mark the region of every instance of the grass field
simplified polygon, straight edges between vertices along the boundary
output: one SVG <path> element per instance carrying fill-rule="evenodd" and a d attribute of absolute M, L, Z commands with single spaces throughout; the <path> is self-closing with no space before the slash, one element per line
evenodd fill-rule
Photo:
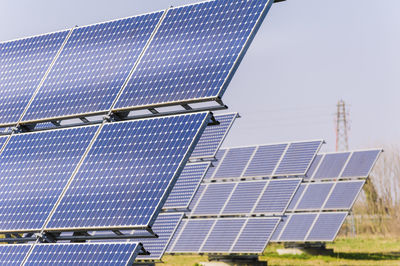
<path fill-rule="evenodd" d="M 313 256 L 304 254 L 302 255 L 285 255 L 281 256 L 276 253 L 276 249 L 283 247 L 281 245 L 273 244 L 269 245 L 260 260 L 267 260 L 269 265 L 400 265 L 400 239 L 384 237 L 361 236 L 354 238 L 348 238 L 340 237 L 333 243 L 326 246 L 335 250 L 333 256 Z M 173 256 L 163 256 L 164 265 L 195 265 L 199 262 L 203 262 L 207 261 L 207 256 L 191 255 L 177 255 Z"/>

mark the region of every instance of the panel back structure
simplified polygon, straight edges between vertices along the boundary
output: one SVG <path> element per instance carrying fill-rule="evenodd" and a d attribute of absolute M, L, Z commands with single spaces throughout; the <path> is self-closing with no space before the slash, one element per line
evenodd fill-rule
<path fill-rule="evenodd" d="M 168 9 L 165 17 L 123 91 L 114 107 L 115 111 L 141 107 L 154 106 L 177 102 L 187 102 L 217 100 L 221 98 L 233 75 L 273 2 L 272 0 L 222 0 L 218 1 L 208 1 L 192 5 Z"/>
<path fill-rule="evenodd" d="M 17 123 L 20 119 L 36 91 L 40 86 L 46 74 L 61 48 L 68 35 L 69 31 L 62 31 L 44 35 L 0 43 L 0 102 L 0 125 L 12 125 Z"/>

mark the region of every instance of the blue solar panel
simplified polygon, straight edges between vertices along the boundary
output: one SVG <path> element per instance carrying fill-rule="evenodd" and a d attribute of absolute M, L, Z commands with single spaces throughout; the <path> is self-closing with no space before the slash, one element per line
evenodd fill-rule
<path fill-rule="evenodd" d="M 230 253 L 262 253 L 266 246 L 280 219 L 281 218 L 249 218 L 234 246 L 233 246 Z"/>
<path fill-rule="evenodd" d="M 227 153 L 223 159 L 219 164 L 219 167 L 217 171 L 214 176 L 215 179 L 226 178 L 234 178 L 241 177 L 244 170 L 249 160 L 255 149 L 255 147 L 244 147 L 242 148 L 232 148 L 227 151 Z"/>
<path fill-rule="evenodd" d="M 347 215 L 347 212 L 334 212 L 332 213 L 321 213 L 317 219 L 306 240 L 309 241 L 333 241 L 338 233 L 340 228 L 342 225 Z"/>
<path fill-rule="evenodd" d="M 212 215 L 219 214 L 236 185 L 236 183 L 210 183 L 204 192 L 200 200 L 197 205 L 192 212 L 193 215 Z"/>
<path fill-rule="evenodd" d="M 167 200 L 163 207 L 165 209 L 183 209 L 188 207 L 192 199 L 200 184 L 210 165 L 210 162 L 203 163 L 187 164 L 180 175 L 170 194 L 169 195 Z"/>
<path fill-rule="evenodd" d="M 322 141 L 313 141 L 309 142 L 301 142 L 291 143 L 288 148 L 274 175 L 305 175 L 311 163 L 319 149 L 322 144 Z"/>
<path fill-rule="evenodd" d="M 200 139 L 195 149 L 192 154 L 191 159 L 210 158 L 215 157 L 216 154 L 232 125 L 238 115 L 237 113 L 232 114 L 215 115 L 214 118 L 221 124 L 207 127 Z"/>
<path fill-rule="evenodd" d="M 1 94 L 0 101 L 0 124 L 6 124 L 18 122 L 33 95 L 40 84 L 51 64 L 55 58 L 57 53 L 60 49 L 67 36 L 69 31 L 63 31 L 55 33 L 8 42 L 0 43 L 0 90 Z"/>
<path fill-rule="evenodd" d="M 364 179 L 360 181 L 340 182 L 337 183 L 323 209 L 351 209 L 352 206 L 357 196 L 361 190 L 365 182 Z"/>
<path fill-rule="evenodd" d="M 205 175 L 204 180 L 211 179 L 212 179 L 215 174 L 215 170 L 216 170 L 219 164 L 227 151 L 228 150 L 223 149 L 219 149 L 217 153 L 216 154 L 216 161 L 213 161 L 213 167 L 210 167 L 208 171 L 207 172 L 206 177 Z"/>
<path fill-rule="evenodd" d="M 183 213 L 173 213 L 169 214 L 160 214 L 153 225 L 152 229 L 159 237 L 154 239 L 150 238 L 146 239 L 146 238 L 140 240 L 146 250 L 146 251 L 150 252 L 150 255 L 140 255 L 136 258 L 139 260 L 159 260 L 163 255 L 175 231 L 183 216 Z M 137 239 L 134 240 L 137 241 Z"/>
<path fill-rule="evenodd" d="M 75 115 L 109 110 L 141 53 L 164 12 L 158 12 L 150 14 L 83 27 L 75 28 L 68 41 L 46 80 L 33 101 L 23 119 L 25 121 Z"/>
<path fill-rule="evenodd" d="M 315 172 L 315 171 L 319 166 L 319 164 L 323 156 L 324 155 L 317 154 L 319 155 L 316 155 L 309 168 L 304 179 L 307 180 L 312 178 Z"/>
<path fill-rule="evenodd" d="M 0 150 L 1 150 L 3 146 L 6 142 L 9 137 L 10 136 L 0 136 Z"/>
<path fill-rule="evenodd" d="M 182 219 L 172 237 L 170 241 L 166 250 L 166 252 L 171 253 L 174 246 L 181 233 L 182 229 L 186 226 L 187 219 Z"/>
<path fill-rule="evenodd" d="M 291 215 L 289 220 L 286 222 L 286 226 L 281 233 L 279 240 L 280 241 L 303 241 L 307 234 L 309 230 L 317 215 L 318 214 L 309 213 L 305 213 L 307 214 L 295 214 Z"/>
<path fill-rule="evenodd" d="M 151 226 L 154 221 L 198 140 L 209 120 L 209 112 L 192 114 L 105 124 L 81 166 L 60 202 L 46 227 L 47 230 L 74 229 L 84 228 L 93 230 L 101 228 L 115 228 L 126 229 Z"/>
<path fill-rule="evenodd" d="M 260 195 L 267 183 L 267 181 L 263 180 L 265 181 L 245 182 L 238 183 L 238 184 L 231 197 L 222 212 L 222 214 L 244 214 L 251 213 L 254 206 Z"/>
<path fill-rule="evenodd" d="M 381 150 L 371 150 L 367 151 L 361 151 L 353 152 L 353 153 L 342 174 L 341 177 L 367 177 L 370 173 L 370 172 L 378 157 L 381 152 Z"/>
<path fill-rule="evenodd" d="M 241 218 L 231 219 L 226 218 L 224 219 L 218 219 L 215 224 L 207 238 L 203 246 L 200 250 L 200 252 L 215 253 L 225 253 L 229 252 L 240 231 L 246 220 L 245 218 Z"/>
<path fill-rule="evenodd" d="M 186 222 L 185 226 L 180 233 L 180 234 L 173 247 L 172 248 L 172 252 L 178 253 L 191 252 L 198 252 L 201 246 L 209 232 L 215 221 L 214 219 L 191 219 Z"/>
<path fill-rule="evenodd" d="M 296 209 L 297 210 L 320 210 L 323 205 L 333 185 L 333 183 L 323 182 L 325 183 L 315 183 L 309 184 L 307 188 L 304 192 L 303 196 L 298 205 Z"/>
<path fill-rule="evenodd" d="M 289 211 L 293 211 L 295 208 L 297 203 L 302 196 L 304 191 L 306 187 L 306 184 L 301 184 L 298 188 L 293 197 L 287 209 Z"/>
<path fill-rule="evenodd" d="M 211 1 L 170 9 L 145 53 L 128 84 L 115 106 L 117 109 L 166 103 L 180 101 L 200 99 L 207 99 L 221 97 L 264 17 L 272 4 L 273 0 L 221 0 L 219 1 Z"/>
<path fill-rule="evenodd" d="M 57 243 L 55 244 L 36 244 L 33 249 L 24 265 L 91 265 L 122 265 L 132 265 L 137 255 L 142 248 L 141 244 L 135 243 Z"/>
<path fill-rule="evenodd" d="M 21 265 L 29 251 L 32 246 L 33 245 L 27 244 L 15 245 L 6 245 L 2 244 L 1 246 L 0 244 L 0 265 Z"/>
<path fill-rule="evenodd" d="M 275 145 L 267 145 L 259 146 L 246 171 L 244 175 L 245 177 L 266 176 L 271 176 L 275 168 L 286 148 L 288 144 L 277 144 Z"/>
<path fill-rule="evenodd" d="M 270 241 L 273 242 L 279 242 L 279 238 L 282 231 L 286 226 L 287 221 L 290 219 L 290 215 L 286 216 L 279 217 L 281 218 L 278 224 L 278 225 L 273 233 L 271 238 Z"/>
<path fill-rule="evenodd" d="M 197 203 L 201 197 L 206 187 L 206 185 L 202 184 L 201 184 L 198 189 L 196 193 L 194 195 L 192 200 L 189 205 L 188 209 L 191 210 L 193 210 L 197 204 Z"/>
<path fill-rule="evenodd" d="M 67 183 L 89 145 L 99 127 L 97 126 L 75 128 L 34 133 L 19 134 L 13 135 L 0 156 L 0 231 L 13 231 L 40 230 L 62 192 Z"/>
<path fill-rule="evenodd" d="M 346 162 L 350 154 L 350 152 L 346 152 L 344 153 L 340 153 L 326 154 L 324 157 L 322 162 L 321 162 L 319 167 L 314 176 L 314 179 L 335 178 L 339 177 Z"/>
<path fill-rule="evenodd" d="M 283 179 L 279 180 L 271 180 L 263 194 L 260 199 L 254 211 L 256 213 L 275 213 L 282 214 L 286 209 L 289 204 L 291 199 L 296 191 L 301 182 L 301 179 Z"/>

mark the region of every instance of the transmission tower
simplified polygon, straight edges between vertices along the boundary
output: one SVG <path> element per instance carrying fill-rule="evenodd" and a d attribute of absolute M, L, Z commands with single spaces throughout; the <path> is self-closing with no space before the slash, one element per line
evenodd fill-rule
<path fill-rule="evenodd" d="M 346 105 L 344 101 L 343 100 L 339 100 L 337 104 L 336 123 L 336 151 L 346 151 L 349 149 L 348 140 L 349 123 L 348 122 L 348 114 L 346 110 Z"/>

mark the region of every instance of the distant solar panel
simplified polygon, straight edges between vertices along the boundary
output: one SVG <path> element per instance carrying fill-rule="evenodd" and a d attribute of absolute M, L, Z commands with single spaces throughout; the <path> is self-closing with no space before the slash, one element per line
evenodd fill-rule
<path fill-rule="evenodd" d="M 299 203 L 297 206 L 296 210 L 318 210 L 322 208 L 331 190 L 334 185 L 334 183 L 330 182 L 325 182 L 321 183 L 317 183 L 309 184 L 303 193 L 303 194 Z"/>
<path fill-rule="evenodd" d="M 244 147 L 242 148 L 232 148 L 228 150 L 225 156 L 221 162 L 219 162 L 219 165 L 213 178 L 234 178 L 241 177 L 244 170 L 246 166 L 256 147 Z"/>
<path fill-rule="evenodd" d="M 371 170 L 382 150 L 369 150 L 367 151 L 359 151 L 353 152 L 348 162 L 345 167 L 341 176 L 342 177 L 366 177 L 370 174 Z"/>
<path fill-rule="evenodd" d="M 102 265 L 132 265 L 135 259 L 142 247 L 142 245 L 137 243 L 57 243 L 53 244 L 35 244 L 31 252 L 24 265 Z"/>
<path fill-rule="evenodd" d="M 321 161 L 323 157 L 323 155 L 319 154 L 317 155 L 316 155 L 309 168 L 305 176 L 304 175 L 304 180 L 308 180 L 312 178 L 314 174 L 316 169 L 318 168 Z"/>
<path fill-rule="evenodd" d="M 271 145 L 259 146 L 256 151 L 254 155 L 243 176 L 253 177 L 256 176 L 271 176 L 274 171 L 288 144 L 277 144 L 275 145 Z"/>
<path fill-rule="evenodd" d="M 217 169 L 219 164 L 227 151 L 228 150 L 223 149 L 219 149 L 217 153 L 216 154 L 216 161 L 213 161 L 213 167 L 210 167 L 208 171 L 207 172 L 206 177 L 205 175 L 204 180 L 207 180 L 212 179 L 215 174 L 216 169 Z"/>
<path fill-rule="evenodd" d="M 133 107 L 155 105 L 170 102 L 188 101 L 220 98 L 224 92 L 262 21 L 272 4 L 272 0 L 223 0 L 219 1 L 210 1 L 169 9 L 164 19 L 129 82 L 115 106 L 116 110 Z"/>
<path fill-rule="evenodd" d="M 182 219 L 173 235 L 170 241 L 166 250 L 166 252 L 171 253 L 176 242 L 181 233 L 182 229 L 186 227 L 186 222 L 187 224 L 188 219 Z"/>
<path fill-rule="evenodd" d="M 0 245 L 0 265 L 22 265 L 22 263 L 27 255 L 29 251 L 32 246 L 31 244 L 11 245 L 2 245 L 4 244 Z"/>
<path fill-rule="evenodd" d="M 365 180 L 361 180 L 359 181 L 337 182 L 330 195 L 323 209 L 351 209 L 358 195 L 362 188 L 365 183 Z"/>
<path fill-rule="evenodd" d="M 307 184 L 304 184 L 304 183 L 300 185 L 294 195 L 287 209 L 287 211 L 293 211 L 295 208 L 298 202 L 302 197 L 305 189 L 307 186 Z"/>
<path fill-rule="evenodd" d="M 278 237 L 279 241 L 298 242 L 298 241 L 302 242 L 305 238 L 314 221 L 317 216 L 317 213 L 300 213 L 298 214 L 292 214 L 286 222 L 282 232 L 281 230 L 280 236 Z"/>
<path fill-rule="evenodd" d="M 23 119 L 25 121 L 86 114 L 109 110 L 132 69 L 164 12 L 158 12 L 84 27 L 75 28 L 73 32 L 46 80 L 33 101 Z"/>
<path fill-rule="evenodd" d="M 67 36 L 70 31 L 64 31 L 8 42 L 0 43 L 0 90 L 1 94 L 0 99 L 0 124 L 14 124 L 18 122 L 28 104 L 45 75 L 56 56 Z"/>
<path fill-rule="evenodd" d="M 150 252 L 150 255 L 140 255 L 136 258 L 139 260 L 160 260 L 164 253 L 183 216 L 183 213 L 173 213 L 169 214 L 167 213 L 165 214 L 160 214 L 157 218 L 152 228 L 153 230 L 159 237 L 154 239 L 152 238 L 145 239 L 147 238 L 140 239 L 140 241 L 143 245 L 146 251 Z M 137 241 L 138 239 L 133 240 Z"/>
<path fill-rule="evenodd" d="M 211 163 L 209 162 L 205 162 L 203 163 L 199 163 L 187 164 L 180 175 L 169 196 L 162 209 L 184 209 L 188 208 L 190 203 L 209 167 Z"/>
<path fill-rule="evenodd" d="M 332 212 L 330 213 L 321 213 L 318 217 L 308 235 L 305 241 L 333 241 L 336 237 L 348 213 L 346 212 Z"/>
<path fill-rule="evenodd" d="M 65 230 L 84 229 L 89 230 L 106 229 L 110 230 L 114 228 L 124 229 L 145 228 L 152 225 L 180 173 L 184 165 L 210 118 L 208 112 L 192 114 L 105 124 L 81 166 L 47 224 L 46 230 Z"/>
<path fill-rule="evenodd" d="M 314 176 L 314 179 L 332 178 L 336 178 L 339 177 L 342 170 L 350 155 L 349 151 L 342 153 L 338 153 L 326 154 L 323 159 L 323 160 L 319 166 L 317 171 Z"/>
<path fill-rule="evenodd" d="M 183 253 L 190 252 L 188 253 L 198 252 L 213 225 L 214 225 L 215 221 L 214 219 L 189 219 L 184 223 L 179 226 L 183 226 L 178 237 L 171 247 L 171 252 L 178 253 Z"/>
<path fill-rule="evenodd" d="M 89 126 L 76 128 L 13 135 L 0 156 L 0 231 L 36 231 L 40 230 L 66 185 L 93 138 L 99 126 Z"/>
<path fill-rule="evenodd" d="M 236 113 L 228 114 L 215 115 L 214 117 L 219 123 L 219 125 L 211 126 L 207 127 L 200 139 L 196 147 L 191 156 L 191 160 L 196 159 L 211 158 L 215 156 L 222 143 L 230 129 L 233 123 L 238 116 L 237 112 Z"/>

